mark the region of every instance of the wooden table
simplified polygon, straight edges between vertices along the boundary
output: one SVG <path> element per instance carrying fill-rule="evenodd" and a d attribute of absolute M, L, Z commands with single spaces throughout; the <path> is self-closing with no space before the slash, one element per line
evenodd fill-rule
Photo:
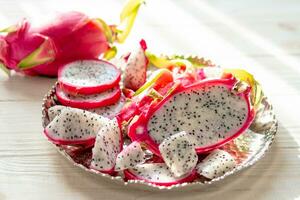
<path fill-rule="evenodd" d="M 150 191 L 113 184 L 109 181 L 86 173 L 72 165 L 59 154 L 46 140 L 42 133 L 41 118 L 41 105 L 43 96 L 50 88 L 56 80 L 47 78 L 14 75 L 8 79 L 4 75 L 0 74 L 0 200 L 13 199 L 49 199 L 53 200 L 64 199 L 172 199 L 260 199 L 267 200 L 300 199 L 300 105 L 300 4 L 299 0 L 229 1 L 216 0 L 204 1 L 181 0 L 171 1 L 149 0 L 141 10 L 133 30 L 125 45 L 121 47 L 121 53 L 136 45 L 140 38 L 145 38 L 148 43 L 149 49 L 157 53 L 171 53 L 200 55 L 212 59 L 216 63 L 226 67 L 244 67 L 256 75 L 274 105 L 280 124 L 276 140 L 271 149 L 264 158 L 252 167 L 219 183 L 203 188 L 179 191 Z M 123 1 L 107 1 L 102 4 L 100 0 L 83 1 L 49 0 L 0 0 L 0 18 L 1 26 L 9 25 L 24 17 L 32 19 L 35 23 L 39 23 L 49 16 L 58 11 L 75 10 L 81 10 L 93 16 L 100 16 L 112 23 L 118 21 L 118 17 Z"/>

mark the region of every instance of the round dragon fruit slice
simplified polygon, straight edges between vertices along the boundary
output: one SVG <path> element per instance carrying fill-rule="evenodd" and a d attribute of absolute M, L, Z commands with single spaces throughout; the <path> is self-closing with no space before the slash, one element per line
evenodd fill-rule
<path fill-rule="evenodd" d="M 90 167 L 90 168 L 96 170 L 106 173 L 110 173 L 114 171 L 114 167 L 116 162 L 117 155 L 121 152 L 123 144 L 123 138 L 121 130 L 121 126 L 118 119 L 114 117 L 114 119 L 107 121 L 104 125 L 99 131 L 97 135 L 95 145 L 93 149 L 92 150 L 92 161 Z"/>
<path fill-rule="evenodd" d="M 116 102 L 111 105 L 97 108 L 92 109 L 88 109 L 88 111 L 98 114 L 104 117 L 106 117 L 112 119 L 119 114 L 122 109 L 124 106 L 126 102 L 126 98 L 122 95 L 121 95 L 120 99 Z"/>
<path fill-rule="evenodd" d="M 64 108 L 59 115 L 56 116 L 48 125 L 45 129 L 44 132 L 47 137 L 51 141 L 56 144 L 64 145 L 85 144 L 93 144 L 95 140 L 96 135 L 99 129 L 105 124 L 108 119 L 101 116 L 84 110 L 72 108 Z"/>
<path fill-rule="evenodd" d="M 235 138 L 246 130 L 250 125 L 255 115 L 254 110 L 250 105 L 249 94 L 249 88 L 243 91 L 235 92 L 234 88 L 237 82 L 234 78 L 229 79 L 223 79 L 203 81 L 185 88 L 182 88 L 176 91 L 175 94 L 168 96 L 159 103 L 150 108 L 148 114 L 143 114 L 133 123 L 129 126 L 129 137 L 134 140 L 144 141 L 155 154 L 160 155 L 158 145 L 166 138 L 181 131 L 185 131 L 189 135 L 190 139 L 194 144 L 197 152 L 200 153 L 210 151 L 223 145 L 227 142 Z"/>
<path fill-rule="evenodd" d="M 105 91 L 105 90 L 113 88 L 119 84 L 120 78 L 120 71 L 112 64 L 108 62 L 101 60 L 82 60 L 69 63 L 60 68 L 58 74 L 58 80 L 63 90 L 69 93 L 74 94 L 80 94 L 89 95 L 94 94 Z"/>
<path fill-rule="evenodd" d="M 162 186 L 169 186 L 178 184 L 182 183 L 191 182 L 197 177 L 195 170 L 191 173 L 184 175 L 180 177 L 175 177 L 169 169 L 166 164 L 162 163 L 147 163 L 145 164 L 137 165 L 135 168 L 126 170 L 124 171 L 125 177 L 129 180 L 143 180 L 146 182 L 151 183 L 155 185 Z"/>
<path fill-rule="evenodd" d="M 120 96 L 122 97 L 115 103 L 109 106 L 101 107 L 93 109 L 88 109 L 87 111 L 97 114 L 110 119 L 114 118 L 122 109 L 124 107 L 125 103 L 126 100 L 124 96 Z M 48 116 L 50 121 L 52 121 L 56 116 L 60 114 L 63 109 L 67 107 L 66 106 L 60 105 L 56 105 L 51 107 L 48 109 Z"/>
<path fill-rule="evenodd" d="M 83 96 L 81 95 L 76 95 L 76 96 L 66 93 L 58 86 L 57 88 L 56 86 L 56 95 L 59 101 L 62 105 L 68 106 L 76 108 L 86 109 L 90 109 L 97 108 L 114 104 L 115 103 L 120 99 L 121 93 L 119 86 L 117 86 L 104 92 L 96 94 Z"/>

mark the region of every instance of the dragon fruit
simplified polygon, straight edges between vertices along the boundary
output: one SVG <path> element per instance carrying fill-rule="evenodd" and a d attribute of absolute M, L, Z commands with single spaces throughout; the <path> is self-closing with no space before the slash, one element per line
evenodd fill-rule
<path fill-rule="evenodd" d="M 109 26 L 102 20 L 98 18 L 93 19 L 80 12 L 68 12 L 60 15 L 50 23 L 40 27 L 32 27 L 29 22 L 25 20 L 17 25 L 12 26 L 0 31 L 8 33 L 4 36 L 0 36 L 0 66 L 5 69 L 23 72 L 28 75 L 43 75 L 56 77 L 60 66 L 71 61 L 85 59 L 95 59 L 105 52 L 109 51 L 114 42 L 122 43 L 128 35 L 132 27 L 139 8 L 143 0 L 130 0 L 121 13 L 120 22 L 118 26 L 115 25 Z"/>
<path fill-rule="evenodd" d="M 121 126 L 118 119 L 114 117 L 114 119 L 107 121 L 107 122 L 99 131 L 97 135 L 95 145 L 92 151 L 92 160 L 90 168 L 103 172 L 109 172 L 113 171 L 114 166 L 115 166 L 117 155 L 121 152 L 123 143 L 123 139 L 121 131 Z"/>
<path fill-rule="evenodd" d="M 127 88 L 134 90 L 138 90 L 146 81 L 146 75 L 148 62 L 147 58 L 145 54 L 145 51 L 147 47 L 145 41 L 141 39 L 140 46 L 137 50 L 136 50 L 130 53 L 130 54 L 125 65 L 124 80 L 124 86 Z"/>
<path fill-rule="evenodd" d="M 93 109 L 88 109 L 88 111 L 98 114 L 111 119 L 118 115 L 124 106 L 126 100 L 124 96 L 121 96 L 119 100 L 115 103 L 111 105 L 97 108 Z"/>
<path fill-rule="evenodd" d="M 138 142 L 133 142 L 129 145 L 119 153 L 116 159 L 116 161 L 115 170 L 118 171 L 126 169 L 135 167 L 136 165 L 144 163 L 146 160 L 145 154 L 141 146 Z"/>
<path fill-rule="evenodd" d="M 56 144 L 66 145 L 79 144 L 87 144 L 94 143 L 96 135 L 99 129 L 105 124 L 108 119 L 96 114 L 91 113 L 87 111 L 73 108 L 64 108 L 59 115 L 56 116 L 48 125 L 45 129 L 44 132 L 47 137 L 51 141 Z"/>
<path fill-rule="evenodd" d="M 67 92 L 71 94 L 82 94 L 87 95 L 94 94 L 105 91 L 105 90 L 110 89 L 118 85 L 120 80 L 120 71 L 112 64 L 102 60 L 79 60 L 81 61 L 76 61 L 65 65 L 59 69 L 58 76 L 58 80 L 62 89 Z"/>
<path fill-rule="evenodd" d="M 50 107 L 48 110 L 48 115 L 50 123 L 52 121 L 53 121 L 54 118 L 61 113 L 64 108 L 66 108 L 66 106 L 58 105 L 57 105 Z"/>
<path fill-rule="evenodd" d="M 209 179 L 212 179 L 217 178 L 223 175 L 227 172 L 232 170 L 237 164 L 234 158 L 227 152 L 222 150 L 217 149 L 212 152 L 204 159 L 198 164 L 196 168 L 198 174 L 203 176 Z"/>
<path fill-rule="evenodd" d="M 187 134 L 183 131 L 184 132 L 177 133 L 166 139 L 159 145 L 159 149 L 161 154 L 164 161 L 171 171 L 176 177 L 179 177 L 190 172 L 194 169 L 197 164 L 198 158 L 195 148 L 192 142 L 190 142 Z"/>
<path fill-rule="evenodd" d="M 123 107 L 125 103 L 125 98 L 124 96 L 120 96 L 122 97 L 115 103 L 109 106 L 106 106 L 93 109 L 87 109 L 87 111 L 94 113 L 110 119 L 114 118 L 121 110 Z M 60 105 L 56 105 L 51 107 L 48 109 L 48 116 L 50 121 L 52 121 L 56 116 L 60 114 L 63 109 L 67 107 L 66 106 Z"/>
<path fill-rule="evenodd" d="M 249 87 L 243 91 L 236 92 L 236 79 L 232 78 L 230 79 L 223 79 L 203 81 L 188 87 L 184 87 L 177 89 L 173 95 L 170 95 L 157 104 L 153 105 L 146 114 L 142 114 L 136 121 L 129 126 L 129 136 L 133 141 L 137 140 L 146 142 L 149 149 L 153 151 L 155 154 L 160 155 L 158 145 L 165 139 L 181 131 L 186 131 L 193 142 L 198 153 L 210 151 L 223 145 L 227 142 L 235 138 L 247 129 L 253 120 L 255 113 L 250 104 L 249 95 Z"/>
<path fill-rule="evenodd" d="M 166 164 L 162 163 L 147 163 L 139 165 L 138 164 L 135 168 L 129 169 L 124 171 L 125 177 L 129 180 L 142 180 L 146 182 L 161 186 L 169 186 L 187 182 L 192 182 L 197 176 L 195 170 L 188 174 L 186 174 L 180 177 L 175 177 L 169 169 Z"/>
<path fill-rule="evenodd" d="M 66 93 L 59 87 L 56 88 L 56 95 L 60 103 L 66 106 L 74 107 L 75 108 L 88 109 L 97 108 L 99 107 L 111 105 L 115 103 L 120 99 L 121 93 L 119 86 L 118 86 L 104 92 L 96 94 L 83 96 L 81 95 L 76 95 L 76 96 L 69 94 Z"/>

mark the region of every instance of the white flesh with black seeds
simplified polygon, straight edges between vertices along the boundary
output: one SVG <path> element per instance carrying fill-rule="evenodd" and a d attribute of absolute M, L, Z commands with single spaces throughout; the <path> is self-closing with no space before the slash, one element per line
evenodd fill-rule
<path fill-rule="evenodd" d="M 117 102 L 111 105 L 97 108 L 92 109 L 88 109 L 88 111 L 98 114 L 111 119 L 115 117 L 122 109 L 124 105 L 126 100 L 125 97 L 121 97 Z"/>
<path fill-rule="evenodd" d="M 94 60 L 83 60 L 85 61 L 80 61 L 74 62 L 66 66 L 63 70 L 61 74 L 61 79 L 62 79 L 64 83 L 72 84 L 73 85 L 85 87 L 90 86 L 96 86 L 104 84 L 111 82 L 116 79 L 117 75 L 118 77 L 119 72 L 116 68 L 109 64 L 108 63 Z"/>
<path fill-rule="evenodd" d="M 221 150 L 217 149 L 212 152 L 203 160 L 197 165 L 196 170 L 197 168 L 197 173 L 209 179 L 213 179 L 219 177 L 223 175 L 227 172 L 232 170 L 237 164 L 235 160 L 228 152 Z"/>
<path fill-rule="evenodd" d="M 140 47 L 137 50 L 132 52 L 129 57 L 127 61 L 124 75 L 124 79 L 125 87 L 128 88 L 135 90 L 136 90 L 142 86 L 145 82 L 146 78 L 146 58 L 144 50 Z"/>
<path fill-rule="evenodd" d="M 121 150 L 121 135 L 119 125 L 116 118 L 113 119 L 108 121 L 107 122 L 99 131 L 97 135 L 95 145 L 93 149 L 92 150 L 92 157 L 91 168 L 101 171 L 107 171 L 112 170 L 115 165 L 116 159 Z"/>
<path fill-rule="evenodd" d="M 115 170 L 118 171 L 126 169 L 135 167 L 136 165 L 144 163 L 146 160 L 145 154 L 140 145 L 139 142 L 133 142 L 129 145 L 118 154 L 116 161 Z"/>
<path fill-rule="evenodd" d="M 60 105 L 56 105 L 51 107 L 48 109 L 48 116 L 50 121 L 52 121 L 56 116 L 60 114 L 63 109 L 67 107 Z"/>
<path fill-rule="evenodd" d="M 150 136 L 156 143 L 160 144 L 165 139 L 176 133 L 183 131 L 187 132 L 194 143 L 196 147 L 208 146 L 216 143 L 235 134 L 243 125 L 246 122 L 248 113 L 248 106 L 246 101 L 243 97 L 233 94 L 226 86 L 220 85 L 214 85 L 182 92 L 174 95 L 152 115 L 148 123 L 148 131 Z"/>
<path fill-rule="evenodd" d="M 178 133 L 166 139 L 159 145 L 159 149 L 163 159 L 167 165 L 176 177 L 177 177 L 181 176 L 190 172 L 194 169 L 197 164 L 198 158 L 197 154 L 195 150 L 195 146 L 192 143 L 188 138 L 188 136 L 184 131 L 179 133 Z"/>
<path fill-rule="evenodd" d="M 152 182 L 161 183 L 167 183 L 176 182 L 186 177 L 188 175 L 185 175 L 181 177 L 175 177 L 168 167 L 165 163 L 148 163 L 144 164 L 138 165 L 134 168 L 132 169 L 129 169 L 130 172 L 140 179 Z"/>
<path fill-rule="evenodd" d="M 84 110 L 73 108 L 67 107 L 62 110 L 60 114 L 55 117 L 48 125 L 46 129 L 48 136 L 55 140 L 69 141 L 76 140 L 84 140 L 92 138 L 96 138 L 95 137 L 100 128 L 102 128 L 108 119 L 99 115 Z"/>

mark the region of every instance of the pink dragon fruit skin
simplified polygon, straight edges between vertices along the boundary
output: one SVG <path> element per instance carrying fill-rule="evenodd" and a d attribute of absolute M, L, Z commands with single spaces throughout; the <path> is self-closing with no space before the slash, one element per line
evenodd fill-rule
<path fill-rule="evenodd" d="M 19 25 L 15 31 L 9 33 L 5 36 L 0 36 L 0 45 L 1 49 L 0 54 L 0 60 L 8 68 L 20 71 L 18 64 L 25 58 L 44 44 L 42 51 L 39 55 L 43 60 L 44 55 L 50 59 L 36 65 L 32 68 L 24 70 L 24 74 L 35 75 L 57 76 L 57 71 L 60 66 L 67 62 L 80 59 L 98 58 L 100 54 L 109 49 L 109 44 L 100 23 L 95 19 L 88 18 L 85 14 L 78 12 L 68 12 L 58 16 L 54 21 L 44 26 L 35 28 L 31 27 L 30 23 L 25 20 Z"/>

